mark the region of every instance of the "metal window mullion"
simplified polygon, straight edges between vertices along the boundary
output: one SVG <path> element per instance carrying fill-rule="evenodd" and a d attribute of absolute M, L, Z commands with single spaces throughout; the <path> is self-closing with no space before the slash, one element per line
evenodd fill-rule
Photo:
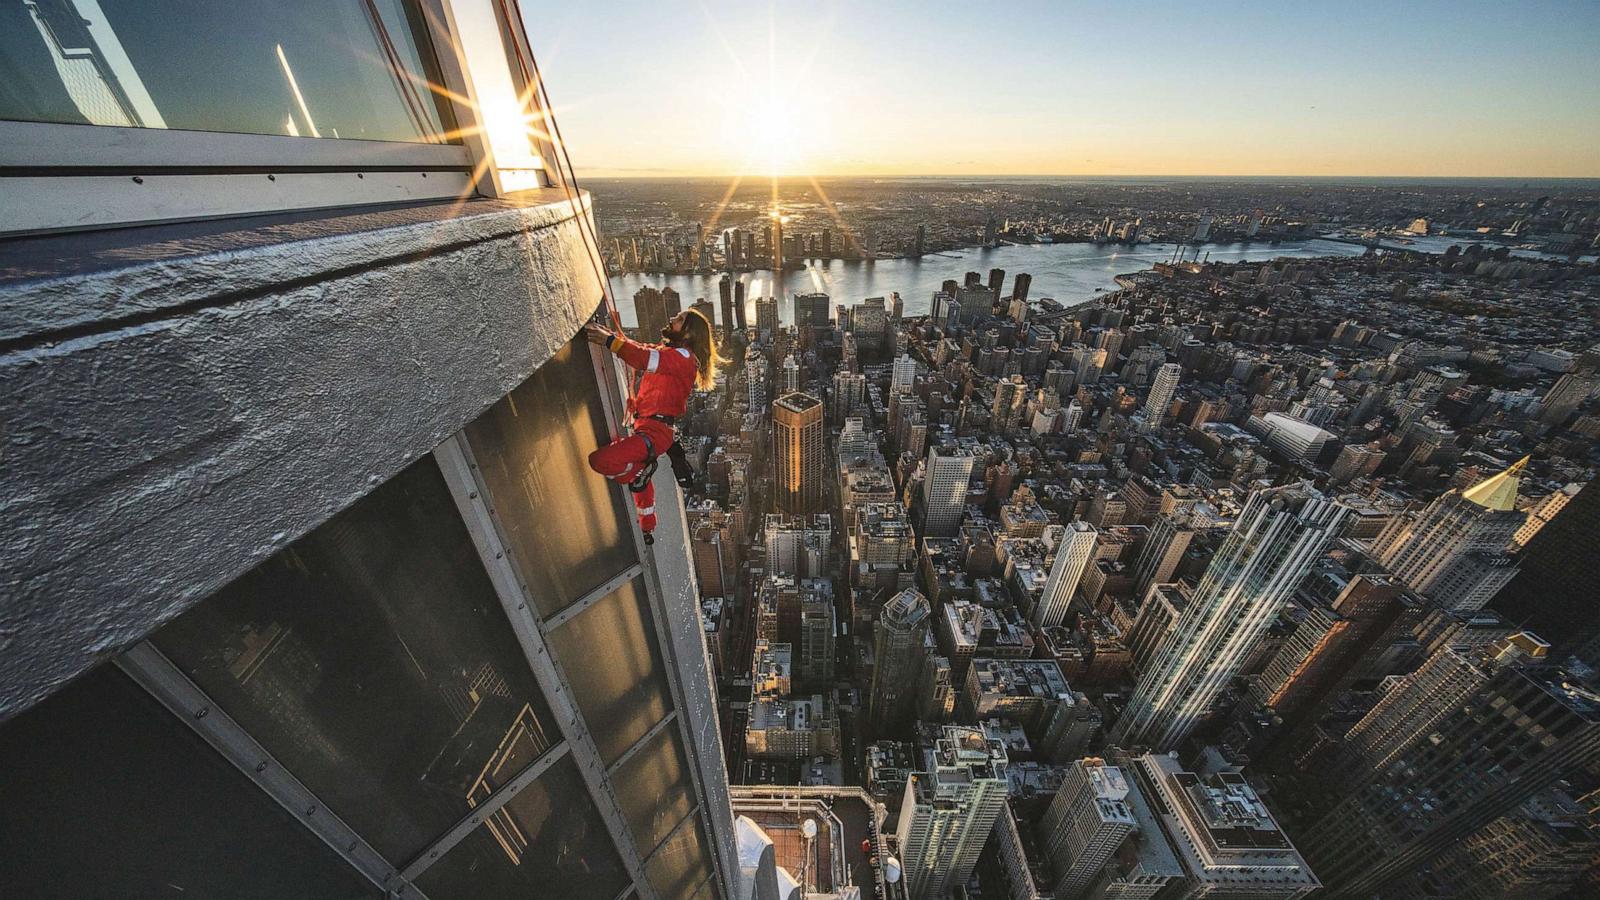
<path fill-rule="evenodd" d="M 546 750 L 541 756 L 494 792 L 448 830 L 430 846 L 418 854 L 402 871 L 402 875 L 409 881 L 414 879 L 479 827 L 484 820 L 498 811 L 558 761 L 566 757 L 569 751 L 568 742 L 561 741 Z"/>
<path fill-rule="evenodd" d="M 560 627 L 630 581 L 640 576 L 643 572 L 642 566 L 635 562 L 627 568 L 564 609 L 544 620 L 544 629 L 547 633 Z"/>
<path fill-rule="evenodd" d="M 650 547 L 643 545 L 641 532 L 635 523 L 635 530 L 639 537 L 641 556 L 648 574 L 644 581 L 651 608 L 653 622 L 666 665 L 669 687 L 675 709 L 684 710 L 689 708 L 685 701 L 684 690 L 679 674 L 682 661 L 677 653 L 667 620 L 666 604 L 660 588 L 660 579 Z M 701 762 L 702 750 L 695 736 L 690 715 L 677 716 L 680 733 L 692 772 L 690 781 L 694 786 L 697 810 L 708 810 L 710 806 L 702 776 L 705 770 Z M 707 852 L 710 857 L 713 874 L 720 874 L 723 867 L 715 831 L 707 821 Z M 714 706 L 716 695 L 712 692 L 713 714 L 717 712 Z M 722 883 L 733 883 L 731 873 Z M 674 496 L 670 502 L 678 502 Z"/>
<path fill-rule="evenodd" d="M 391 895 L 425 899 L 425 895 L 291 773 L 149 641 L 142 641 L 115 659 L 114 664 L 201 737 L 250 780 L 358 872 Z"/>
<path fill-rule="evenodd" d="M 648 730 L 616 759 L 607 769 L 607 777 L 613 776 L 618 772 L 653 739 L 672 724 L 673 719 L 677 716 L 677 710 L 670 710 L 665 716 Z"/>
<path fill-rule="evenodd" d="M 655 564 L 652 545 L 646 545 L 637 517 L 629 516 L 637 553 L 645 571 L 644 583 L 657 640 L 661 650 L 673 707 L 678 710 L 687 709 L 680 674 L 680 661 L 666 618 L 666 605 L 660 587 L 660 576 Z M 591 347 L 613 434 L 621 434 L 621 419 L 626 393 L 626 371 L 599 347 Z M 688 715 L 679 715 L 677 720 L 691 774 L 697 810 L 711 809 L 702 776 L 705 771 L 701 751 Z M 737 872 L 726 872 L 715 827 L 707 821 L 707 838 L 713 873 L 721 876 L 720 884 L 736 884 Z M 658 502 L 679 503 L 674 493 L 658 491 Z M 712 692 L 712 713 L 716 713 L 714 692 Z"/>
<path fill-rule="evenodd" d="M 486 500 L 487 488 L 481 481 L 465 432 L 457 432 L 432 452 L 465 523 L 509 621 L 561 731 L 588 790 L 592 803 L 612 835 L 612 842 L 630 878 L 640 888 L 641 900 L 659 900 L 644 878 L 643 860 L 633 840 L 621 809 L 604 778 L 605 766 L 577 705 L 573 692 L 550 652 L 524 580 L 510 557 L 506 542 Z"/>

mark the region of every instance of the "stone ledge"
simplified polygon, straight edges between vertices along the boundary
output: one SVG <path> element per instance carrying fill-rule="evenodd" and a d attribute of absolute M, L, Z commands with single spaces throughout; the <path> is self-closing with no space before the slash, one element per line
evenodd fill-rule
<path fill-rule="evenodd" d="M 481 201 L 402 210 L 360 211 L 218 230 L 142 243 L 164 228 L 62 238 L 100 246 L 67 266 L 40 253 L 33 275 L 19 274 L 0 253 L 0 374 L 6 494 L 0 506 L 0 719 L 7 718 L 107 656 L 136 641 L 345 507 L 438 444 L 531 374 L 573 336 L 599 303 L 601 288 L 570 203 Z"/>

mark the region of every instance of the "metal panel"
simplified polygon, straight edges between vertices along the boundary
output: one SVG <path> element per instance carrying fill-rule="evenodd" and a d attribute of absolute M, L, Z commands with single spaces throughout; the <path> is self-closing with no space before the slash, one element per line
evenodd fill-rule
<path fill-rule="evenodd" d="M 115 660 L 115 664 L 190 727 L 293 816 L 368 879 L 394 896 L 420 899 L 424 895 L 316 797 L 148 641 L 137 644 Z"/>
<path fill-rule="evenodd" d="M 412 880 L 474 831 L 486 819 L 500 809 L 518 793 L 532 783 L 555 763 L 566 756 L 569 750 L 569 744 L 562 742 L 553 746 L 459 821 L 441 836 L 435 843 L 418 854 L 412 862 L 408 863 L 402 873 L 406 879 Z"/>
<path fill-rule="evenodd" d="M 697 738 L 695 708 L 708 709 L 713 719 L 717 714 L 715 693 L 710 684 L 709 661 L 700 624 L 698 603 L 689 604 L 678 616 L 693 615 L 698 644 L 692 648 L 680 648 L 671 629 L 657 553 L 676 553 L 672 568 L 697 596 L 687 544 L 687 524 L 680 492 L 669 466 L 660 468 L 655 475 L 658 514 L 657 543 L 646 546 L 636 517 L 631 524 L 647 576 L 643 581 L 669 676 L 668 681 L 674 708 L 685 712 L 676 717 L 690 767 L 694 771 L 698 809 L 706 811 L 707 838 L 712 844 L 712 868 L 728 897 L 735 896 L 738 876 L 731 807 L 727 791 L 727 777 L 720 739 L 710 753 Z M 628 375 L 623 365 L 600 347 L 592 347 L 608 409 L 614 413 L 613 432 L 622 434 L 621 411 L 625 409 Z M 694 666 L 703 675 L 692 686 L 685 684 L 686 666 Z M 710 733 L 720 733 L 713 720 Z M 688 702 L 691 689 L 695 703 Z"/>
<path fill-rule="evenodd" d="M 549 652 L 540 624 L 523 587 L 524 582 L 512 561 L 485 498 L 487 491 L 479 479 L 464 432 L 458 432 L 433 452 L 483 560 L 513 628 L 564 735 L 594 803 L 612 837 L 612 841 L 643 900 L 658 900 L 645 878 L 642 856 L 633 842 L 625 818 L 605 778 L 605 768 L 568 685 Z"/>
<path fill-rule="evenodd" d="M 93 228 L 141 222 L 183 220 L 369 204 L 410 202 L 467 197 L 473 192 L 468 173 L 458 171 L 412 172 L 376 171 L 230 175 L 38 176 L 0 177 L 0 232 L 35 232 Z"/>
<path fill-rule="evenodd" d="M 472 165 L 467 148 L 461 145 L 317 138 L 127 127 L 0 121 L 0 170 L 93 169 L 134 174 L 156 170 L 191 169 L 276 172 L 311 169 L 357 169 L 398 168 L 410 170 L 465 169 Z"/>

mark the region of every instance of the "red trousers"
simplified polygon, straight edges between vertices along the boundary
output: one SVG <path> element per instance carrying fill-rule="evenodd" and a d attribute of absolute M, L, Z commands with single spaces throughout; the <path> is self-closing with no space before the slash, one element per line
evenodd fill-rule
<path fill-rule="evenodd" d="M 643 419 L 635 422 L 634 433 L 619 438 L 589 454 L 589 464 L 594 471 L 617 483 L 628 484 L 650 460 L 665 453 L 674 440 L 673 428 L 655 420 Z M 632 494 L 642 530 L 647 533 L 652 533 L 657 523 L 655 508 L 655 493 L 653 484 L 646 482 L 645 490 Z"/>

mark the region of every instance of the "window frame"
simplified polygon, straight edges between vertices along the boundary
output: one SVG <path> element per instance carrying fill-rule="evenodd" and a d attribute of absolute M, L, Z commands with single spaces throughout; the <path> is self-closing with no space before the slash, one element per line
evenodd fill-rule
<path fill-rule="evenodd" d="M 526 51 L 526 22 L 505 22 L 502 5 L 491 0 L 418 0 L 428 29 L 419 36 L 434 53 L 458 143 L 380 141 L 134 127 L 0 120 L 0 237 L 382 204 L 507 196 L 476 110 L 476 98 L 459 35 L 457 7 L 485 6 L 501 28 L 496 40 L 510 36 L 510 53 Z M 541 187 L 559 187 L 563 183 L 550 165 L 557 150 L 546 137 L 534 137 L 534 151 L 545 164 L 538 177 Z M 537 92 L 528 92 L 532 116 L 545 115 Z"/>

